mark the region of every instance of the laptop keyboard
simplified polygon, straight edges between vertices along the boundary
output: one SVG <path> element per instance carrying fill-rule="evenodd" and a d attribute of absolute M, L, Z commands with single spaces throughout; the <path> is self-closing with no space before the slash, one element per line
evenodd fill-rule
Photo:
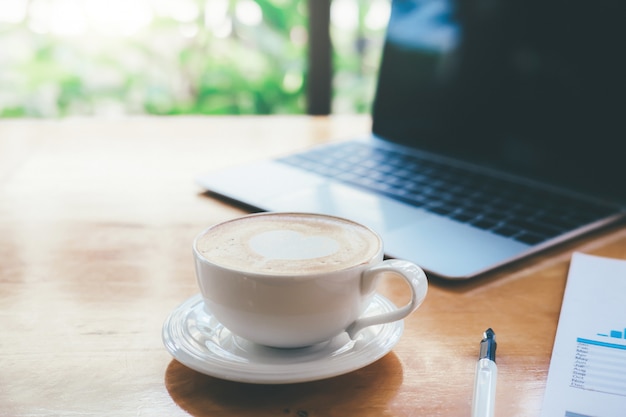
<path fill-rule="evenodd" d="M 606 216 L 615 211 L 606 207 L 540 190 L 418 156 L 401 153 L 356 142 L 343 142 L 282 158 L 281 162 L 372 191 L 479 228 L 529 244 L 537 244 Z"/>

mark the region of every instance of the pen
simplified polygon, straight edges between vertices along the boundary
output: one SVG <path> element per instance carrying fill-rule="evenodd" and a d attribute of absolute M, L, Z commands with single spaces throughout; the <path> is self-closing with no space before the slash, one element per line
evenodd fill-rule
<path fill-rule="evenodd" d="M 490 328 L 484 332 L 483 339 L 481 340 L 479 358 L 476 369 L 471 417 L 493 417 L 494 413 L 495 394 L 496 390 L 497 372 L 497 367 L 495 361 L 495 356 L 497 344 L 495 334 L 493 330 Z"/>

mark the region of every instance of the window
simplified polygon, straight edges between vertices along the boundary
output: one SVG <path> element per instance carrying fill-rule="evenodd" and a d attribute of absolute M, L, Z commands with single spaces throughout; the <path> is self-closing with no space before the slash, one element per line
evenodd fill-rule
<path fill-rule="evenodd" d="M 310 73 L 309 51 L 309 5 L 305 0 L 58 0 L 4 0 L 0 13 L 0 117 L 61 117 L 71 115 L 172 114 L 299 114 L 307 112 L 307 78 Z M 332 112 L 368 112 L 389 0 L 332 0 L 330 31 L 333 41 Z"/>

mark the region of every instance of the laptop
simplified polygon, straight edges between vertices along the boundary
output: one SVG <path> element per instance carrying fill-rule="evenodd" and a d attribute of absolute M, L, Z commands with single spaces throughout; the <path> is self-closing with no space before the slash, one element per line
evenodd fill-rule
<path fill-rule="evenodd" d="M 371 135 L 312 148 L 296 154 L 199 175 L 197 182 L 209 192 L 262 210 L 318 212 L 346 217 L 367 225 L 382 235 L 387 256 L 413 260 L 432 275 L 453 280 L 469 279 L 625 218 L 626 193 L 624 105 L 626 69 L 622 43 L 626 36 L 623 2 L 601 0 L 592 4 L 580 1 L 568 2 L 566 10 L 553 1 L 505 1 L 393 0 L 387 28 L 373 106 Z"/>

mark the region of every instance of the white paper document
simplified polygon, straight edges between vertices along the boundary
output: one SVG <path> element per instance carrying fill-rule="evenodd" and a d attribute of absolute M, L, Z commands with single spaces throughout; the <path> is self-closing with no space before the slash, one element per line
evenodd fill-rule
<path fill-rule="evenodd" d="M 541 417 L 626 417 L 626 261 L 575 253 L 572 257 L 551 361 Z"/>

